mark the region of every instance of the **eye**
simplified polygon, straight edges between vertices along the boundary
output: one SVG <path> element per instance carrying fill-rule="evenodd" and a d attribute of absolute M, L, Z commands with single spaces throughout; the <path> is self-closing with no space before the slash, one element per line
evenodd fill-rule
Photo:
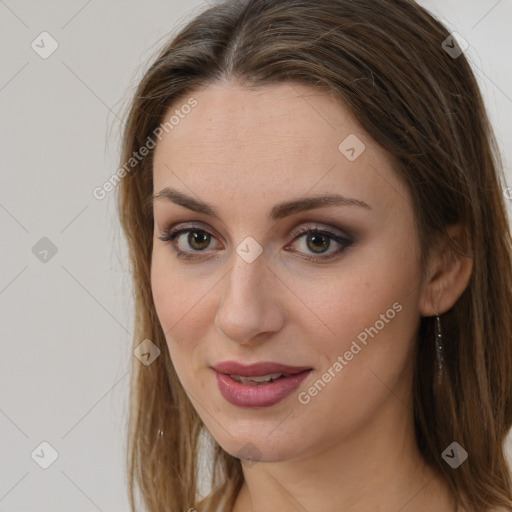
<path fill-rule="evenodd" d="M 204 252 L 208 247 L 213 237 L 208 231 L 201 229 L 196 226 L 187 226 L 189 227 L 179 229 L 175 228 L 171 229 L 165 229 L 163 235 L 158 237 L 161 240 L 166 243 L 170 243 L 179 258 L 190 259 L 196 257 L 190 253 L 193 252 Z M 187 249 L 187 245 L 192 248 L 192 252 Z"/>
<path fill-rule="evenodd" d="M 293 233 L 294 238 L 293 243 L 303 239 L 302 246 L 303 250 L 293 250 L 290 252 L 309 253 L 303 258 L 314 261 L 320 261 L 330 259 L 348 248 L 353 242 L 349 237 L 338 234 L 326 229 L 319 229 L 317 225 L 313 228 L 303 226 Z M 207 231 L 193 225 L 180 228 L 166 228 L 162 234 L 158 238 L 165 243 L 170 243 L 173 250 L 177 253 L 177 257 L 186 260 L 199 257 L 196 253 L 206 252 L 211 243 L 215 238 L 212 234 Z M 333 242 L 339 246 L 334 246 L 335 251 L 327 252 L 333 246 Z M 285 250 L 290 251 L 287 245 Z"/>
<path fill-rule="evenodd" d="M 318 225 L 313 228 L 302 226 L 294 233 L 294 243 L 298 240 L 302 240 L 301 246 L 313 254 L 321 255 L 320 257 L 316 256 L 305 256 L 305 259 L 314 261 L 323 260 L 327 260 L 332 258 L 346 250 L 353 242 L 349 237 L 334 232 L 328 229 L 319 229 Z M 335 250 L 327 252 L 333 245 Z M 334 244 L 338 244 L 337 248 Z"/>

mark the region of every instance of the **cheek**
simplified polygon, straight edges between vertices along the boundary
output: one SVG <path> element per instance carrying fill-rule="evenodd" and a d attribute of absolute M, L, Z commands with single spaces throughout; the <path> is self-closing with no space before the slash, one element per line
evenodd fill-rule
<path fill-rule="evenodd" d="M 179 285 L 173 275 L 172 265 L 167 262 L 162 250 L 154 247 L 153 251 L 151 267 L 151 286 L 153 299 L 158 317 L 164 333 L 167 333 L 172 327 L 179 315 L 180 302 L 175 299 L 177 298 L 176 289 Z"/>
<path fill-rule="evenodd" d="M 328 276 L 319 277 L 301 276 L 294 284 L 294 290 L 304 301 L 310 311 L 316 313 L 324 326 L 324 333 L 330 327 L 334 334 L 342 332 L 352 335 L 358 334 L 354 331 L 371 325 L 396 302 L 413 305 L 417 297 L 420 286 L 420 270 L 414 252 L 410 249 L 390 242 L 388 247 L 383 243 L 376 246 L 361 248 L 348 257 Z M 403 257 L 396 257 L 400 253 Z"/>
<path fill-rule="evenodd" d="M 408 360 L 414 337 L 419 325 L 419 268 L 415 252 L 409 247 L 407 252 L 395 242 L 386 247 L 382 245 L 380 251 L 369 247 L 359 252 L 353 262 L 346 259 L 344 265 L 326 282 L 312 294 L 311 280 L 302 280 L 296 295 L 307 297 L 307 308 L 300 308 L 305 313 L 296 317 L 302 323 L 302 331 L 316 334 L 310 342 L 312 350 L 317 351 L 321 358 L 321 373 L 331 367 L 341 355 L 345 360 L 342 371 L 354 386 L 357 381 L 372 378 L 368 369 L 374 369 L 376 373 L 392 380 L 402 373 Z M 396 253 L 407 255 L 400 258 L 395 257 Z"/>
<path fill-rule="evenodd" d="M 167 336 L 174 336 L 175 331 L 188 321 L 187 311 L 193 308 L 194 302 L 198 302 L 201 291 L 201 284 L 194 281 L 186 271 L 179 272 L 179 263 L 175 262 L 176 257 L 171 253 L 171 249 L 166 246 L 156 246 L 153 251 L 151 269 L 151 285 L 153 298 L 159 319 L 163 329 Z"/>
<path fill-rule="evenodd" d="M 341 431 L 345 436 L 367 424 L 387 401 L 405 396 L 415 334 L 419 326 L 419 315 L 417 307 L 418 296 L 413 285 L 414 267 L 406 268 L 406 262 L 394 266 L 387 260 L 386 265 L 370 267 L 370 271 L 359 274 L 342 275 L 328 287 L 324 294 L 318 294 L 316 303 L 311 307 L 322 320 L 322 326 L 314 316 L 305 317 L 301 329 L 305 333 L 309 333 L 309 353 L 318 355 L 315 376 L 306 383 L 297 399 L 300 405 L 297 413 L 302 419 L 300 430 L 304 432 L 318 428 L 318 418 L 325 418 L 323 437 L 328 438 L 339 436 Z M 282 432 L 291 427 L 287 423 Z"/>
<path fill-rule="evenodd" d="M 179 271 L 179 263 L 175 263 L 175 256 L 169 254 L 170 248 L 156 247 L 153 252 L 151 271 L 151 281 L 152 293 L 157 315 L 167 342 L 172 360 L 179 375 L 182 366 L 196 364 L 200 361 L 196 354 L 200 347 L 200 340 L 205 338 L 204 330 L 209 326 L 204 315 L 208 314 L 204 308 L 209 301 L 205 300 L 208 292 L 213 290 L 214 282 L 207 278 L 193 275 L 188 271 Z"/>

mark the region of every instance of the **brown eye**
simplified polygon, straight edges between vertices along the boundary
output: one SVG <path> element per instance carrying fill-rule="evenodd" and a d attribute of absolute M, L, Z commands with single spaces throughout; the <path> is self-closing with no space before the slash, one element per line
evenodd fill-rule
<path fill-rule="evenodd" d="M 209 244 L 211 239 L 211 235 L 205 232 L 199 231 L 189 231 L 189 234 L 187 238 L 187 242 L 192 249 L 196 250 L 201 251 L 207 248 Z"/>
<path fill-rule="evenodd" d="M 194 252 L 198 253 L 206 251 L 210 245 L 213 236 L 205 230 L 188 227 L 189 228 L 175 229 L 167 229 L 162 236 L 158 237 L 161 241 L 171 243 L 178 256 L 187 259 L 192 258 Z"/>
<path fill-rule="evenodd" d="M 293 243 L 300 245 L 297 241 L 305 240 L 302 243 L 303 247 L 299 250 L 293 251 L 304 255 L 304 259 L 319 262 L 330 259 L 347 249 L 353 242 L 349 238 L 327 230 L 320 230 L 318 227 L 312 228 L 301 227 L 295 235 Z M 205 230 L 192 226 L 180 228 L 174 228 L 165 230 L 162 236 L 157 237 L 164 242 L 171 244 L 178 257 L 182 259 L 192 259 L 198 257 L 203 257 L 199 253 L 207 253 L 214 249 L 210 247 L 212 240 L 217 240 L 212 234 Z M 333 242 L 339 246 L 332 251 L 328 252 Z M 317 256 L 309 256 L 312 254 Z"/>
<path fill-rule="evenodd" d="M 316 233 L 311 233 L 307 235 L 306 240 L 307 247 L 313 252 L 320 253 L 324 251 L 329 248 L 330 244 L 330 239 L 323 235 Z"/>
<path fill-rule="evenodd" d="M 313 261 L 318 261 L 327 260 L 346 250 L 354 241 L 345 236 L 326 230 L 321 230 L 316 227 L 315 228 L 301 227 L 295 237 L 294 243 L 301 242 L 297 245 L 302 245 L 301 250 L 292 252 L 306 253 L 305 259 Z M 339 247 L 328 253 L 327 252 L 331 247 L 333 241 Z M 320 255 L 317 257 L 306 256 L 311 253 Z"/>

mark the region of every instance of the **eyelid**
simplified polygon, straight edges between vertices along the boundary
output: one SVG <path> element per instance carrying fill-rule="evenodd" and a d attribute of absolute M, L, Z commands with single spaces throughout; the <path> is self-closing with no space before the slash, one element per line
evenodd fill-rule
<path fill-rule="evenodd" d="M 298 239 L 302 238 L 306 233 L 317 232 L 340 246 L 338 249 L 329 253 L 319 253 L 318 255 L 302 256 L 303 259 L 321 263 L 333 259 L 341 253 L 347 250 L 355 241 L 355 237 L 336 227 L 332 226 L 323 226 L 317 222 L 308 222 L 306 221 L 290 233 L 292 240 L 285 248 L 292 244 Z M 203 232 L 217 239 L 216 230 L 211 228 L 200 221 L 192 221 L 188 222 L 171 224 L 163 229 L 163 233 L 158 238 L 165 243 L 169 243 L 178 256 L 185 259 L 205 259 L 200 253 L 207 253 L 214 249 L 207 249 L 200 251 L 196 251 L 190 250 L 182 251 L 177 248 L 174 242 L 180 236 L 188 232 L 194 231 Z M 288 251 L 300 254 L 305 254 L 300 251 Z"/>
<path fill-rule="evenodd" d="M 216 238 L 219 238 L 223 240 L 222 236 L 218 234 L 216 230 L 205 224 L 200 221 L 192 221 L 190 222 L 179 222 L 165 226 L 161 232 L 161 235 L 165 237 L 173 234 L 177 235 L 179 232 L 188 231 L 199 231 L 207 233 L 211 235 Z M 157 238 L 162 239 L 162 236 Z"/>
<path fill-rule="evenodd" d="M 290 231 L 287 236 L 295 238 L 296 236 L 312 230 L 321 231 L 325 231 L 332 234 L 351 241 L 356 237 L 352 234 L 350 234 L 342 228 L 326 224 L 316 221 L 303 220 L 299 226 Z M 160 234 L 167 235 L 171 231 L 175 232 L 187 229 L 194 230 L 194 229 L 204 231 L 210 234 L 214 234 L 218 238 L 224 239 L 216 230 L 207 224 L 201 221 L 190 221 L 186 222 L 181 222 L 171 223 L 167 225 L 164 222 L 164 226 Z"/>
<path fill-rule="evenodd" d="M 341 238 L 352 239 L 352 237 L 341 229 L 331 226 L 324 226 L 320 223 L 316 222 L 304 222 L 290 233 L 294 240 L 299 236 L 310 231 L 316 231 L 328 233 L 328 234 L 337 236 Z"/>

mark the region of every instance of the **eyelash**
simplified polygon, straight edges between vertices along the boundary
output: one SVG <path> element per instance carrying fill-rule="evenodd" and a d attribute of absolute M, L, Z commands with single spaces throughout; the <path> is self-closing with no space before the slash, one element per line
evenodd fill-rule
<path fill-rule="evenodd" d="M 305 257 L 305 259 L 316 262 L 329 260 L 347 250 L 354 242 L 348 238 L 341 236 L 326 229 L 300 227 L 294 234 L 293 243 L 306 234 L 321 235 L 340 244 L 342 246 L 328 256 L 310 257 Z M 207 252 L 205 250 L 201 251 L 181 251 L 177 249 L 175 239 L 182 234 L 192 232 L 214 236 L 207 231 L 194 225 L 181 228 L 168 228 L 164 229 L 163 233 L 158 237 L 162 242 L 171 244 L 173 250 L 177 253 L 177 257 L 187 260 L 198 258 L 191 253 L 195 253 Z"/>

